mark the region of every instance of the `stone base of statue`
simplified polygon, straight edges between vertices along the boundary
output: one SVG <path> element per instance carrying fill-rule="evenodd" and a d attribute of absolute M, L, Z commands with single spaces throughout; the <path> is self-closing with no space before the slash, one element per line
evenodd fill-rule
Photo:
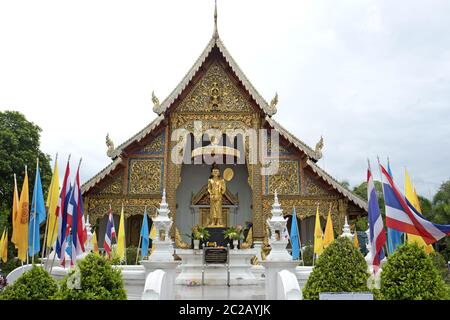
<path fill-rule="evenodd" d="M 258 283 L 256 278 L 252 271 L 251 260 L 256 253 L 255 249 L 242 249 L 238 250 L 230 250 L 230 285 L 254 285 Z M 203 257 L 203 250 L 181 249 L 177 249 L 176 253 L 182 260 L 180 267 L 181 271 L 176 280 L 176 284 L 185 285 L 201 285 L 202 279 Z M 227 271 L 225 265 L 209 265 L 205 270 L 205 285 L 226 285 L 227 281 Z"/>
<path fill-rule="evenodd" d="M 229 242 L 229 240 L 224 238 L 224 234 L 222 233 L 227 229 L 224 227 L 208 227 L 205 229 L 209 232 L 210 236 L 208 240 L 208 242 L 216 242 L 217 246 L 222 246 L 226 247 Z"/>
<path fill-rule="evenodd" d="M 147 260 L 151 262 L 174 261 L 174 256 L 173 258 L 174 250 L 173 245 L 171 240 L 161 241 L 155 239 L 152 244 L 154 244 L 154 250 L 151 254 Z"/>
<path fill-rule="evenodd" d="M 279 240 L 275 241 L 269 241 L 271 249 L 270 254 L 266 257 L 266 261 L 291 261 L 292 257 L 287 250 L 286 247 L 288 243 L 288 240 Z"/>

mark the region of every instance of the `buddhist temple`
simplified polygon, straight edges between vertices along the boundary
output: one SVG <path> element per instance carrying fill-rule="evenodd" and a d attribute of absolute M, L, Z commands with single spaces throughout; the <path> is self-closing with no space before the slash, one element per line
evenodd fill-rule
<path fill-rule="evenodd" d="M 85 209 L 93 226 L 97 229 L 98 241 L 101 247 L 110 205 L 118 223 L 119 215 L 123 206 L 126 219 L 126 246 L 138 245 L 143 213 L 145 209 L 153 217 L 161 201 L 161 195 L 165 189 L 170 215 L 174 222 L 170 233 L 173 239 L 177 228 L 186 242 L 193 226 L 210 224 L 211 207 L 219 205 L 216 218 L 218 224 L 223 227 L 235 225 L 253 225 L 253 241 L 262 241 L 269 235 L 266 223 L 276 192 L 285 216 L 290 216 L 294 206 L 298 218 L 302 243 L 313 242 L 314 221 L 317 205 L 324 221 L 330 209 L 336 230 L 341 231 L 346 215 L 350 222 L 359 216 L 367 214 L 367 203 L 347 189 L 316 164 L 322 156 L 324 141 L 321 137 L 313 149 L 275 121 L 277 108 L 294 108 L 288 105 L 278 105 L 278 95 L 268 100 L 261 96 L 230 54 L 219 36 L 215 11 L 213 33 L 205 48 L 181 81 L 165 99 L 160 101 L 155 93 L 152 94 L 154 116 L 148 114 L 149 124 L 117 147 L 107 135 L 107 153 L 112 162 L 82 186 Z M 218 196 L 212 197 L 210 182 L 213 166 L 223 183 Z M 265 174 L 263 168 L 267 163 L 260 161 L 260 153 L 267 155 L 266 160 L 276 154 L 277 170 L 271 174 Z M 254 137 L 259 149 L 263 146 L 266 150 L 251 151 L 251 137 L 245 134 L 250 130 L 257 133 Z M 210 162 L 204 157 L 208 150 L 210 155 L 227 160 Z M 178 156 L 186 160 L 181 163 L 173 160 Z M 215 130 L 219 135 L 208 134 L 207 130 Z M 252 152 L 257 154 L 257 161 L 252 161 Z M 184 139 L 177 132 L 186 132 Z M 277 137 L 278 147 L 272 138 Z"/>

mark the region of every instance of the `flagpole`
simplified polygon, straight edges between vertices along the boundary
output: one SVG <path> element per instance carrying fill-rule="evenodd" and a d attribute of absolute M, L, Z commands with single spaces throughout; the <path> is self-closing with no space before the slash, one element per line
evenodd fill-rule
<path fill-rule="evenodd" d="M 29 244 L 27 240 L 26 246 L 27 244 L 26 251 L 26 256 L 27 266 L 29 263 L 29 259 L 28 250 Z M 27 175 L 27 165 L 25 165 L 25 175 Z M 29 229 L 28 231 L 28 238 L 29 236 Z"/>
<path fill-rule="evenodd" d="M 35 238 L 36 234 L 35 233 L 36 223 L 36 219 L 37 201 L 37 181 L 35 181 L 36 190 L 33 192 L 36 192 L 34 200 L 34 213 L 33 218 L 34 216 L 33 227 L 33 237 L 32 242 L 33 240 L 32 249 L 32 264 L 34 264 L 34 259 L 35 253 L 34 255 L 35 243 Z M 37 177 L 37 176 L 39 168 L 39 158 L 37 158 L 36 173 L 36 179 Z"/>
<path fill-rule="evenodd" d="M 142 235 L 140 231 L 139 243 L 138 244 L 137 252 L 136 261 L 136 266 L 138 262 L 139 252 L 139 248 L 140 250 Z M 146 214 L 147 216 L 146 212 L 146 209 L 147 205 L 146 207 L 145 205 L 144 214 L 145 219 L 147 219 Z M 141 229 L 142 231 L 142 227 L 141 225 Z"/>
<path fill-rule="evenodd" d="M 51 274 L 55 260 L 57 254 L 56 249 L 56 245 L 55 248 L 55 253 L 52 260 L 52 264 L 51 264 L 49 273 Z M 69 154 L 67 162 L 69 163 L 71 158 L 71 154 Z M 62 217 L 63 211 L 62 213 L 60 210 L 59 214 L 61 215 L 61 219 Z M 59 221 L 57 221 L 54 226 L 55 227 L 58 222 Z M 62 224 L 62 219 L 61 222 Z M 64 186 L 63 187 L 64 189 Z"/>
<path fill-rule="evenodd" d="M 381 187 L 383 196 L 383 200 L 385 204 L 386 203 L 384 190 L 383 183 L 383 179 L 382 174 L 380 161 L 378 155 L 377 156 L 378 165 L 379 169 L 380 177 Z M 384 255 L 386 256 L 389 255 L 389 251 L 387 247 L 387 241 L 386 241 L 383 247 L 383 249 L 388 253 Z M 380 208 L 380 210 L 380 215 L 382 219 L 381 210 Z M 381 266 L 381 262 L 380 260 L 380 264 Z M 389 162 L 389 157 L 388 160 Z M 375 190 L 376 192 L 376 187 Z M 386 211 L 385 214 L 386 216 Z M 387 239 L 387 234 L 386 237 Z"/>
<path fill-rule="evenodd" d="M 47 209 L 47 216 L 45 229 L 44 238 L 43 248 L 41 258 L 42 260 L 46 255 L 47 243 L 47 238 L 48 228 L 49 218 L 50 214 L 49 213 L 51 202 L 52 202 L 53 194 L 52 190 L 49 190 L 50 193 L 49 206 Z M 57 162 L 58 154 L 57 152 L 56 154 L 55 160 L 55 164 L 54 169 L 55 167 Z M 51 240 L 53 237 L 53 233 L 51 236 Z M 51 183 L 50 188 L 52 188 L 52 184 Z M 47 265 L 47 260 L 45 264 Z"/>

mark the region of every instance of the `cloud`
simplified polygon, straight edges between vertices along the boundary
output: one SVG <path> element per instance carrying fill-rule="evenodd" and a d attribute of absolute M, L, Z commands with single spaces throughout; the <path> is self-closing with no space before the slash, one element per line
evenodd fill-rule
<path fill-rule="evenodd" d="M 366 157 L 374 161 L 378 154 L 383 160 L 389 155 L 396 178 L 402 185 L 403 168 L 407 166 L 420 194 L 431 196 L 442 181 L 449 178 L 450 134 L 449 118 L 450 84 L 450 2 L 442 0 L 420 1 L 357 0 L 341 1 L 249 1 L 219 1 L 219 32 L 228 49 L 253 84 L 268 101 L 279 92 L 279 110 L 275 118 L 302 140 L 314 147 L 322 133 L 325 139 L 324 157 L 319 163 L 339 180 L 347 179 L 355 186 L 365 179 Z M 42 148 L 53 156 L 57 151 L 64 160 L 72 152 L 72 158 L 83 157 L 82 181 L 86 181 L 111 161 L 106 155 L 105 135 L 108 131 L 117 146 L 154 119 L 150 94 L 154 89 L 161 102 L 178 83 L 204 48 L 212 33 L 212 2 L 171 0 L 162 2 L 136 1 L 79 1 L 75 4 L 58 1 L 1 2 L 0 9 L 0 42 L 5 49 L 0 50 L 0 110 L 17 109 L 42 127 Z"/>

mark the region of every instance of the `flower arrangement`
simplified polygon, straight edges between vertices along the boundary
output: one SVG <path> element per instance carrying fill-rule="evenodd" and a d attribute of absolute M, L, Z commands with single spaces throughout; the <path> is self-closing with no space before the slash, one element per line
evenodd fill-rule
<path fill-rule="evenodd" d="M 223 233 L 225 238 L 231 240 L 241 240 L 243 237 L 243 232 L 244 230 L 242 226 L 240 225 L 236 225 L 238 226 L 232 226 L 226 229 Z"/>
<path fill-rule="evenodd" d="M 192 234 L 188 236 L 194 240 L 197 240 L 206 241 L 209 239 L 210 235 L 208 231 L 207 229 L 206 231 L 206 227 L 205 227 L 197 225 L 192 228 Z"/>

